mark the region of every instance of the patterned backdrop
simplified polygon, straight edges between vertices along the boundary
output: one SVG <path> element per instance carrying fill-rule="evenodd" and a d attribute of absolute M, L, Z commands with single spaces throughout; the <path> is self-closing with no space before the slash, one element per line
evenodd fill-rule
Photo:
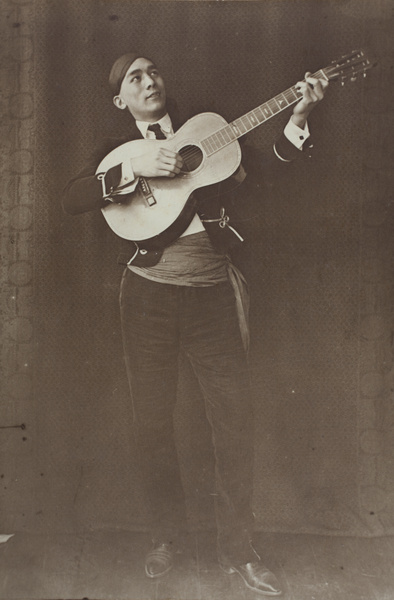
<path fill-rule="evenodd" d="M 130 431 L 131 411 L 122 358 L 117 294 L 122 270 L 116 265 L 117 241 L 98 213 L 73 218 L 64 214 L 59 203 L 62 186 L 81 167 L 100 136 L 121 134 L 128 122 L 112 106 L 106 78 L 113 59 L 134 48 L 159 61 L 170 95 L 175 96 L 185 116 L 197 111 L 213 110 L 232 120 L 293 84 L 309 69 L 315 71 L 345 53 L 363 46 L 371 48 L 379 64 L 367 77 L 343 88 L 335 83 L 309 121 L 315 136 L 314 158 L 291 167 L 271 198 L 265 198 L 261 233 L 240 256 L 252 291 L 252 336 L 251 367 L 256 415 L 256 461 L 254 510 L 261 530 L 370 535 L 394 532 L 393 212 L 393 49 L 392 34 L 394 6 L 390 0 L 268 0 L 252 2 L 85 0 L 4 0 L 1 5 L 1 190 L 1 322 L 0 489 L 3 531 L 46 528 L 70 531 L 87 527 L 144 528 L 145 520 Z M 211 527 L 213 480 L 210 436 L 202 403 L 184 359 L 176 418 L 176 428 L 191 528 Z M 250 141 L 268 152 L 288 117 L 281 114 L 250 135 Z"/>

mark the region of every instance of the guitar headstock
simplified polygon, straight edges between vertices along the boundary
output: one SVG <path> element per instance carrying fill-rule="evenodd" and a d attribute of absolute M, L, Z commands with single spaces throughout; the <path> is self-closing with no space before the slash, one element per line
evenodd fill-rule
<path fill-rule="evenodd" d="M 322 70 L 327 79 L 332 80 L 339 80 L 343 86 L 346 80 L 355 81 L 361 73 L 366 78 L 366 71 L 374 67 L 377 64 L 371 60 L 363 50 L 358 50 L 342 57 L 338 60 L 332 62 L 329 66 Z"/>

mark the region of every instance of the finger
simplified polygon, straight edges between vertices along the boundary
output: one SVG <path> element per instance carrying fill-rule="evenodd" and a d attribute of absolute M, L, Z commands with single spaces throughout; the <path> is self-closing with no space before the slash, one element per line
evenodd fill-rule
<path fill-rule="evenodd" d="M 316 78 L 311 76 L 307 73 L 306 72 L 305 78 L 308 84 L 310 84 L 313 88 L 314 89 L 319 91 L 323 91 L 323 94 L 329 83 L 330 82 L 325 79 Z"/>
<path fill-rule="evenodd" d="M 309 102 L 313 102 L 315 97 L 315 95 L 313 89 L 310 85 L 305 82 L 301 82 L 301 83 L 298 89 L 302 94 L 303 98 Z"/>
<path fill-rule="evenodd" d="M 328 87 L 330 82 L 329 80 L 324 78 L 325 79 L 321 79 L 321 84 L 323 88 L 327 88 Z"/>
<path fill-rule="evenodd" d="M 170 171 L 166 171 L 168 172 L 165 172 L 163 176 L 167 177 L 168 178 L 174 178 L 177 174 L 177 173 Z"/>
<path fill-rule="evenodd" d="M 182 166 L 175 162 L 176 163 L 170 162 L 162 162 L 159 166 L 160 169 L 165 171 L 168 172 L 172 172 L 176 174 L 180 172 Z"/>
<path fill-rule="evenodd" d="M 175 165 L 161 165 L 159 169 L 160 176 L 170 177 L 174 177 L 176 175 L 180 173 L 181 169 L 179 166 Z"/>
<path fill-rule="evenodd" d="M 321 80 L 312 79 L 308 79 L 308 83 L 311 82 L 312 82 L 313 86 L 313 91 L 315 95 L 316 95 L 318 99 L 322 99 L 324 95 L 324 91 L 323 89 Z"/>
<path fill-rule="evenodd" d="M 313 91 L 313 86 L 308 83 L 309 82 L 303 81 L 302 82 L 298 82 L 298 83 L 296 86 L 297 90 L 299 90 L 302 94 L 305 98 L 306 97 Z"/>
<path fill-rule="evenodd" d="M 176 153 L 174 157 L 171 160 L 172 163 L 180 168 L 183 166 L 183 159 L 181 155 L 177 153 Z"/>
<path fill-rule="evenodd" d="M 321 80 L 317 78 L 309 76 L 310 77 L 306 77 L 305 80 L 306 82 L 314 87 L 320 84 Z"/>
<path fill-rule="evenodd" d="M 304 79 L 307 83 L 313 87 L 318 83 L 319 79 L 313 77 L 312 73 L 308 71 L 308 72 L 305 73 L 305 77 Z"/>
<path fill-rule="evenodd" d="M 181 169 L 182 168 L 184 163 L 182 158 L 181 155 L 177 154 L 176 153 L 175 160 L 175 165 Z"/>
<path fill-rule="evenodd" d="M 318 83 L 319 87 L 323 93 L 324 94 L 330 82 L 325 79 L 319 79 Z"/>
<path fill-rule="evenodd" d="M 167 169 L 159 169 L 156 176 L 159 177 L 165 177 L 167 178 L 176 176 L 174 175 L 176 174 Z"/>
<path fill-rule="evenodd" d="M 181 156 L 176 154 L 177 155 L 171 156 L 164 156 L 160 157 L 160 160 L 163 165 L 167 165 L 171 167 L 177 167 L 181 168 L 183 165 L 183 161 Z"/>
<path fill-rule="evenodd" d="M 162 156 L 164 156 L 171 159 L 171 158 L 175 159 L 176 158 L 181 158 L 179 154 L 178 153 L 173 151 L 166 148 L 160 148 L 160 150 L 159 154 Z"/>
<path fill-rule="evenodd" d="M 183 166 L 183 162 L 182 158 L 178 155 L 174 155 L 176 156 L 160 156 L 158 160 L 160 166 L 164 167 L 165 168 L 176 169 L 180 170 Z"/>
<path fill-rule="evenodd" d="M 173 166 L 169 166 L 166 170 L 172 173 L 177 174 L 181 171 L 181 169 L 180 167 L 176 165 L 171 165 Z"/>
<path fill-rule="evenodd" d="M 315 78 L 309 78 L 305 81 L 301 87 L 302 92 L 305 98 L 311 101 L 315 102 L 321 100 L 324 96 L 324 91 L 322 85 L 322 80 Z"/>

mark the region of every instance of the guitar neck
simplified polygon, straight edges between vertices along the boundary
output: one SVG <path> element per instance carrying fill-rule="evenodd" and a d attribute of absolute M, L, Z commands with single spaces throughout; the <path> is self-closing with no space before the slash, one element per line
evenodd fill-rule
<path fill-rule="evenodd" d="M 285 91 L 266 102 L 237 119 L 227 125 L 206 138 L 201 143 L 203 148 L 208 156 L 213 154 L 237 139 L 249 132 L 298 101 L 302 97 L 302 93 L 294 85 Z M 311 76 L 320 79 L 328 79 L 323 68 Z"/>

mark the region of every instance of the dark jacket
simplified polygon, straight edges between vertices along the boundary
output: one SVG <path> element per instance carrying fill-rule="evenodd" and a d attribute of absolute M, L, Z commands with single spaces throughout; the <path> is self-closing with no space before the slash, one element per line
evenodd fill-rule
<path fill-rule="evenodd" d="M 257 150 L 245 144 L 242 145 L 242 164 L 247 174 L 243 182 L 239 184 L 233 176 L 219 183 L 202 188 L 192 193 L 196 200 L 196 211 L 200 217 L 215 249 L 222 253 L 226 253 L 233 247 L 241 243 L 251 223 L 256 223 L 261 213 L 262 199 L 272 186 L 282 170 L 295 159 L 309 155 L 309 145 L 305 152 L 300 151 L 282 134 L 275 144 L 276 151 L 285 161 L 279 160 L 272 151 L 272 157 L 268 160 Z M 64 190 L 62 200 L 64 210 L 70 214 L 78 214 L 92 210 L 102 209 L 108 204 L 108 200 L 103 199 L 102 183 L 96 176 L 97 167 L 103 158 L 116 147 L 128 141 L 143 138 L 134 121 L 132 120 L 129 137 L 121 139 L 107 139 L 93 154 L 87 166 L 68 182 Z M 136 266 L 154 266 L 160 259 L 163 249 L 146 249 L 131 241 L 122 239 L 118 263 L 127 264 L 133 256 L 132 264 Z M 105 184 L 107 190 L 116 190 L 121 178 L 121 164 L 106 171 Z M 175 131 L 179 128 L 176 110 L 169 105 L 169 112 Z"/>

